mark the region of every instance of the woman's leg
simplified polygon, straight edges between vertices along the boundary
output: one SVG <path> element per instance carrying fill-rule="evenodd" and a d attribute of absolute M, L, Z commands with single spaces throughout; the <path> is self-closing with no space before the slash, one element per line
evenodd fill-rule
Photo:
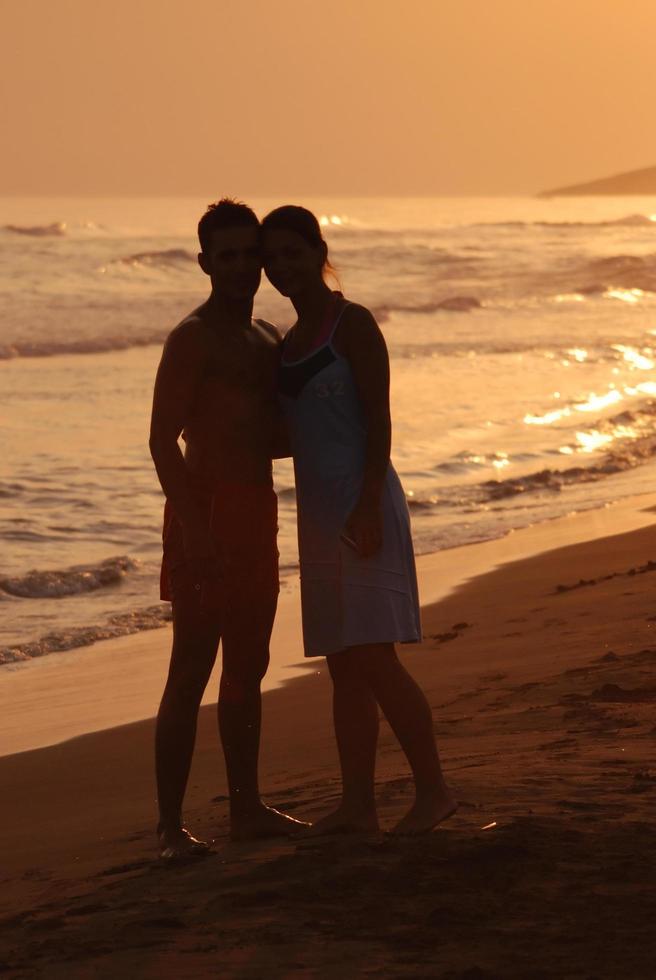
<path fill-rule="evenodd" d="M 457 804 L 444 780 L 434 736 L 431 710 L 426 698 L 417 684 L 398 659 L 393 643 L 361 646 L 350 651 L 357 661 L 360 675 L 366 680 L 408 759 L 414 776 L 416 795 L 415 804 L 394 829 L 400 833 L 421 833 L 431 829 L 455 811 Z"/>
<path fill-rule="evenodd" d="M 333 683 L 333 716 L 342 776 L 342 799 L 338 808 L 316 822 L 308 833 L 313 836 L 335 832 L 350 832 L 373 831 L 378 829 L 374 792 L 375 759 L 378 731 L 378 707 L 366 679 L 361 676 L 357 661 L 351 655 L 352 651 L 346 651 L 326 657 Z"/>

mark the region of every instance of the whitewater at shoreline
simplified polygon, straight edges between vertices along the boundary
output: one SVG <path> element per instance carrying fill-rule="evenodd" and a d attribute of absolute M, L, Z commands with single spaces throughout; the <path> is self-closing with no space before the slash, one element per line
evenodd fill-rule
<path fill-rule="evenodd" d="M 0 755 L 26 751 L 102 729 L 131 723 L 155 714 L 168 669 L 170 634 L 168 630 L 152 630 L 99 641 L 93 645 L 35 659 L 27 659 L 6 665 L 0 672 L 0 702 L 4 703 L 0 724 Z M 417 563 L 422 608 L 430 607 L 456 592 L 468 582 L 515 561 L 523 560 L 561 548 L 653 526 L 656 507 L 656 493 L 632 498 L 596 511 L 572 515 L 511 534 L 504 538 L 421 556 Z M 271 663 L 263 684 L 264 690 L 274 690 L 296 677 L 326 673 L 323 666 L 304 660 L 301 639 L 300 597 L 297 581 L 282 591 L 271 643 Z M 218 662 L 206 691 L 203 703 L 215 702 L 220 666 Z M 413 646 L 399 647 L 412 657 Z M 644 562 L 656 557 L 645 553 Z M 45 702 L 50 704 L 48 712 L 42 711 Z"/>

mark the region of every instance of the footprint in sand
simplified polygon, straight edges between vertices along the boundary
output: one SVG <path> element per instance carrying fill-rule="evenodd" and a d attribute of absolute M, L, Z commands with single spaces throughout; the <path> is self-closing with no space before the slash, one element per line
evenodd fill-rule
<path fill-rule="evenodd" d="M 564 800 L 557 800 L 556 804 L 567 809 L 599 812 L 608 809 L 608 804 L 600 804 L 592 802 L 562 799 Z"/>
<path fill-rule="evenodd" d="M 544 743 L 537 747 L 540 751 L 545 749 L 552 750 L 567 748 L 573 748 L 577 747 L 579 743 L 577 739 L 571 738 L 564 738 Z"/>
<path fill-rule="evenodd" d="M 597 663 L 601 663 L 618 662 L 620 657 L 612 651 L 609 651 L 598 658 L 593 662 Z"/>
<path fill-rule="evenodd" d="M 153 862 L 149 860 L 140 860 L 138 861 L 131 862 L 120 865 L 113 866 L 98 873 L 95 877 L 104 877 L 129 873 L 153 867 Z"/>
<path fill-rule="evenodd" d="M 635 774 L 631 783 L 626 789 L 627 792 L 639 794 L 656 790 L 656 775 L 649 770 L 639 770 Z"/>
<path fill-rule="evenodd" d="M 232 905 L 241 908 L 271 906 L 279 904 L 283 897 L 282 893 L 278 891 L 262 889 L 254 892 L 236 893 L 232 896 Z"/>
<path fill-rule="evenodd" d="M 25 880 L 29 880 L 46 881 L 51 877 L 50 873 L 38 868 L 32 868 L 25 871 L 21 877 Z"/>
<path fill-rule="evenodd" d="M 57 915 L 42 918 L 28 924 L 31 931 L 48 931 L 65 927 L 66 923 L 65 916 Z"/>
<path fill-rule="evenodd" d="M 174 916 L 160 916 L 162 917 L 153 918 L 139 921 L 139 925 L 148 928 L 179 929 L 186 929 L 187 927 L 186 923 L 178 917 Z"/>
<path fill-rule="evenodd" d="M 651 702 L 656 701 L 656 687 L 646 687 L 631 689 L 625 689 L 615 684 L 605 684 L 600 688 L 596 689 L 590 694 L 590 700 L 595 701 L 611 703 L 632 703 Z"/>
<path fill-rule="evenodd" d="M 645 663 L 652 664 L 656 661 L 656 650 L 648 648 L 626 656 L 626 661 L 632 664 L 641 664 Z"/>
<path fill-rule="evenodd" d="M 101 903 L 88 903 L 83 905 L 66 909 L 65 913 L 67 917 L 76 917 L 89 915 L 106 910 L 108 906 Z"/>

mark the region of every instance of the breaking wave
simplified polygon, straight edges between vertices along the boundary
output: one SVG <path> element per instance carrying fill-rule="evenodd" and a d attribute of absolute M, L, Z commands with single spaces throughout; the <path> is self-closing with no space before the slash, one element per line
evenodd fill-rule
<path fill-rule="evenodd" d="M 653 227 L 656 231 L 656 215 L 631 214 L 620 218 L 589 222 L 581 221 L 522 221 L 490 222 L 478 223 L 471 227 L 479 227 L 524 228 L 536 227 L 559 228 L 597 228 L 625 226 L 630 227 Z"/>
<path fill-rule="evenodd" d="M 196 263 L 197 259 L 196 255 L 190 251 L 180 248 L 146 251 L 137 253 L 114 260 L 113 264 L 117 264 L 134 267 L 161 268 L 176 266 L 183 264 Z"/>
<path fill-rule="evenodd" d="M 610 256 L 593 260 L 586 264 L 581 271 L 583 282 L 577 291 L 591 293 L 604 291 L 609 288 L 618 287 L 630 289 L 639 289 L 650 292 L 656 292 L 656 253 L 645 255 L 620 255 Z"/>
<path fill-rule="evenodd" d="M 18 341 L 8 344 L 0 344 L 0 360 L 6 360 L 18 357 L 46 357 L 71 354 L 94 354 L 152 345 L 162 343 L 165 338 L 167 330 L 146 332 L 139 336 L 111 336 L 55 341 L 48 340 L 38 341 Z"/>
<path fill-rule="evenodd" d="M 547 491 L 558 492 L 570 485 L 594 482 L 639 466 L 656 456 L 656 436 L 651 436 L 640 441 L 629 449 L 610 452 L 600 461 L 587 466 L 575 466 L 560 470 L 547 468 L 521 478 L 498 481 L 491 480 L 482 485 L 490 502 L 530 492 Z"/>
<path fill-rule="evenodd" d="M 482 308 L 483 304 L 479 299 L 473 296 L 455 296 L 444 298 L 445 299 L 415 304 L 383 304 L 374 308 L 373 312 L 377 319 L 383 322 L 393 313 L 405 313 L 428 314 L 441 311 L 448 312 L 468 312 L 472 310 Z"/>
<path fill-rule="evenodd" d="M 81 627 L 51 632 L 36 640 L 20 644 L 0 647 L 0 665 L 4 665 L 32 659 L 56 652 L 60 652 L 84 646 L 88 646 L 96 642 L 147 630 L 163 627 L 171 618 L 170 605 L 162 604 L 110 617 L 105 624 L 99 626 Z"/>
<path fill-rule="evenodd" d="M 367 237 L 382 240 L 397 240 L 399 236 L 408 235 L 419 238 L 432 237 L 436 230 L 459 228 L 552 228 L 559 229 L 633 227 L 653 227 L 656 231 L 656 215 L 647 215 L 639 213 L 633 213 L 616 218 L 597 221 L 579 221 L 519 220 L 442 224 L 437 228 L 411 227 L 392 229 L 377 228 L 373 226 L 343 222 L 337 225 L 331 224 L 326 230 L 338 240 L 347 241 L 351 238 L 355 239 Z"/>
<path fill-rule="evenodd" d="M 0 578 L 0 590 L 11 596 L 30 599 L 53 598 L 62 598 L 81 594 L 117 584 L 131 571 L 139 567 L 136 561 L 126 556 L 108 558 L 96 565 L 86 566 L 76 566 L 60 570 L 33 570 L 22 576 Z"/>
<path fill-rule="evenodd" d="M 45 225 L 27 226 L 16 225 L 10 224 L 3 226 L 5 231 L 16 234 L 35 237 L 61 237 L 65 235 L 67 226 L 65 222 L 56 222 Z"/>
<path fill-rule="evenodd" d="M 613 433 L 618 431 L 625 433 L 614 440 L 613 447 L 591 459 L 589 464 L 558 468 L 549 466 L 515 477 L 504 479 L 491 479 L 477 483 L 461 484 L 421 495 L 408 494 L 408 504 L 411 509 L 424 510 L 434 507 L 463 508 L 469 507 L 475 510 L 487 504 L 518 496 L 546 492 L 557 493 L 572 485 L 592 483 L 635 468 L 656 459 L 656 402 L 648 401 L 638 409 L 624 411 L 614 416 L 596 421 L 593 427 L 599 433 Z M 434 466 L 435 473 L 446 476 L 474 474 L 484 468 L 489 472 L 491 466 L 525 464 L 540 458 L 543 454 L 525 453 L 508 456 L 502 453 L 484 455 L 471 452 L 462 452 Z M 581 452 L 581 445 L 573 445 L 559 451 L 568 453 Z"/>

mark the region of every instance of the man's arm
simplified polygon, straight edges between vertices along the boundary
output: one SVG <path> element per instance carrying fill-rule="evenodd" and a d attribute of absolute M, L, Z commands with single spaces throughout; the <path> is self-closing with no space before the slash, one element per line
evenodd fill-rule
<path fill-rule="evenodd" d="M 206 534 L 207 529 L 202 528 L 199 512 L 190 489 L 188 471 L 178 443 L 178 439 L 189 416 L 202 374 L 204 359 L 204 348 L 200 332 L 200 324 L 192 319 L 184 322 L 171 333 L 165 344 L 155 383 L 149 443 L 151 453 L 162 488 L 187 536 L 195 538 Z"/>

